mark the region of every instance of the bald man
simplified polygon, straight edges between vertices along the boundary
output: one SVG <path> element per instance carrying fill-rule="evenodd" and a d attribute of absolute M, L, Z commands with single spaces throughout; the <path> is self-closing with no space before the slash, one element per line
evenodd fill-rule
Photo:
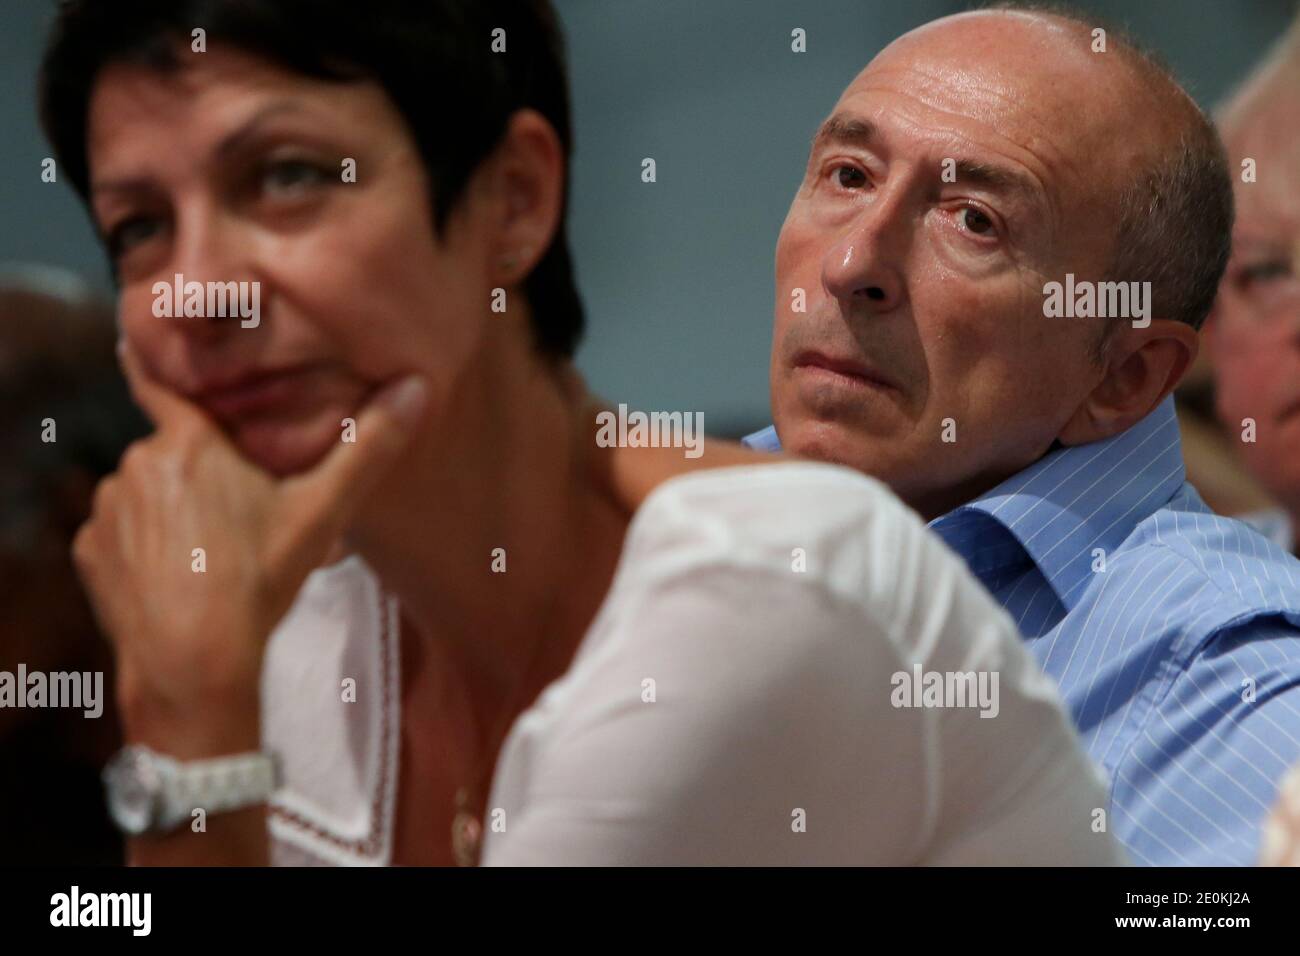
<path fill-rule="evenodd" d="M 1220 142 L 1201 111 L 1163 69 L 1123 38 L 1061 15 L 991 9 L 942 19 L 895 40 L 853 80 L 820 128 L 778 242 L 771 386 L 774 426 L 747 441 L 848 465 L 884 480 L 945 539 L 1011 614 L 1040 664 L 1057 682 L 1093 759 L 1110 775 L 1110 804 L 1097 820 L 1118 835 L 1135 862 L 1151 864 L 1248 864 L 1258 859 L 1261 823 L 1286 767 L 1300 756 L 1300 564 L 1244 525 L 1211 513 L 1185 478 L 1170 393 L 1197 355 L 1198 336 L 1228 256 L 1232 214 L 1231 184 Z"/>

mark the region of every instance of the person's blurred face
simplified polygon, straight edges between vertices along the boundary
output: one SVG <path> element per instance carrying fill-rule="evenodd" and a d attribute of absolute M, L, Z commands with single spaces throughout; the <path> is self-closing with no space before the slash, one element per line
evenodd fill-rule
<path fill-rule="evenodd" d="M 1217 411 L 1230 436 L 1241 439 L 1247 418 L 1255 422 L 1255 442 L 1238 442 L 1245 464 L 1268 491 L 1294 513 L 1300 512 L 1300 135 L 1295 134 L 1294 119 L 1300 109 L 1300 91 L 1278 92 L 1228 135 L 1227 144 L 1233 167 L 1239 172 L 1242 157 L 1256 160 L 1257 181 L 1244 183 L 1237 174 L 1234 185 L 1236 212 L 1232 255 L 1206 332 L 1216 377 Z"/>
<path fill-rule="evenodd" d="M 426 171 L 402 118 L 380 87 L 367 83 L 339 84 L 304 77 L 239 52 L 214 48 L 169 74 L 125 63 L 106 67 L 92 94 L 88 145 L 94 215 L 120 271 L 120 329 L 150 373 L 208 410 L 249 458 L 277 475 L 304 470 L 339 441 L 343 425 L 377 384 L 405 371 L 423 372 L 435 384 L 454 380 L 481 339 L 490 292 L 488 236 L 456 213 L 442 242 L 433 233 Z M 260 325 L 246 328 L 232 318 L 161 318 L 154 316 L 155 282 L 171 283 L 178 272 L 186 282 L 260 282 Z M 355 160 L 355 182 L 343 181 L 343 160 Z"/>
<path fill-rule="evenodd" d="M 1124 67 L 1089 51 L 1088 41 L 1046 20 L 1021 15 L 975 14 L 948 18 L 915 30 L 889 46 L 849 85 L 814 142 L 805 175 L 780 234 L 776 256 L 776 313 L 771 375 L 774 420 L 785 450 L 846 464 L 881 478 L 921 513 L 940 514 L 1035 461 L 1048 449 L 1101 374 L 1093 357 L 1103 319 L 1048 319 L 1043 316 L 1044 282 L 1103 278 L 1114 243 L 1114 196 L 1157 131 L 1125 124 L 1135 97 Z M 803 290 L 807 311 L 795 311 L 797 290 Z"/>

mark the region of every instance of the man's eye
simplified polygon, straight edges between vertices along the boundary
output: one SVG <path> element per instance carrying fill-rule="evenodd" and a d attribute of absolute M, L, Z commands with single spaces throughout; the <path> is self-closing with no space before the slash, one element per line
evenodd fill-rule
<path fill-rule="evenodd" d="M 159 224 L 156 219 L 142 216 L 134 216 L 126 219 L 111 229 L 107 237 L 107 245 L 111 256 L 115 259 L 119 258 L 135 246 L 151 238 L 158 230 Z"/>
<path fill-rule="evenodd" d="M 838 183 L 842 187 L 851 189 L 858 188 L 866 184 L 866 177 L 864 173 L 855 167 L 846 165 L 837 167 L 835 172 Z"/>
<path fill-rule="evenodd" d="M 964 207 L 960 214 L 963 226 L 970 232 L 980 235 L 986 235 L 994 230 L 994 224 L 988 216 L 973 207 Z"/>
<path fill-rule="evenodd" d="M 262 171 L 262 186 L 267 193 L 295 194 L 323 182 L 326 178 L 325 173 L 316 166 L 308 162 L 299 160 L 282 160 L 268 164 Z"/>
<path fill-rule="evenodd" d="M 1248 286 L 1265 283 L 1278 279 L 1290 277 L 1291 271 L 1290 262 L 1279 259 L 1245 265 L 1240 272 L 1240 280 L 1243 285 Z"/>

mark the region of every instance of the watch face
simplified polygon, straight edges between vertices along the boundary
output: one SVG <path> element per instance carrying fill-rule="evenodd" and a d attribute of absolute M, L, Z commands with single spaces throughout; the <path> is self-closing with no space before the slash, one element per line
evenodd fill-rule
<path fill-rule="evenodd" d="M 126 833 L 136 835 L 146 832 L 155 819 L 161 793 L 161 780 L 148 751 L 142 747 L 129 746 L 119 753 L 106 768 L 104 774 L 109 812 L 116 824 Z"/>

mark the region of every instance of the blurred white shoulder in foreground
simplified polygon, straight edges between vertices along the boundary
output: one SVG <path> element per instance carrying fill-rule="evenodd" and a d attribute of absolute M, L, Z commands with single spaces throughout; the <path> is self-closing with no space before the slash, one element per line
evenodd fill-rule
<path fill-rule="evenodd" d="M 483 861 L 486 865 L 687 864 L 1118 864 L 1125 860 L 1108 832 L 1107 795 L 1058 701 L 1054 687 L 1025 651 L 1013 624 L 941 542 L 880 483 L 846 469 L 813 463 L 776 463 L 699 471 L 667 481 L 652 492 L 635 515 L 610 592 L 568 669 L 514 723 L 498 758 L 488 806 Z M 272 640 L 263 681 L 265 743 L 282 754 L 287 782 L 271 809 L 275 862 L 384 864 L 390 860 L 398 733 L 395 608 L 362 562 L 353 558 L 314 574 Z M 349 675 L 366 687 L 353 704 L 340 704 L 339 685 Z"/>

